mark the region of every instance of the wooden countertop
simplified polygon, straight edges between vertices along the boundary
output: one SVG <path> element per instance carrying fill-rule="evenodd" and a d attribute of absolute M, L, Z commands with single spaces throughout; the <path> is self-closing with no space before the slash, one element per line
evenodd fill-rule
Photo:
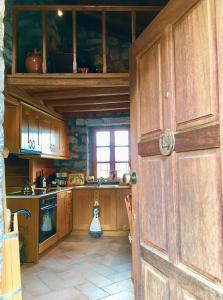
<path fill-rule="evenodd" d="M 85 185 L 76 186 L 64 187 L 51 188 L 47 191 L 43 192 L 43 194 L 32 195 L 28 195 L 20 194 L 20 191 L 12 193 L 6 195 L 6 199 L 16 199 L 14 198 L 22 199 L 27 198 L 38 199 L 46 196 L 55 194 L 60 192 L 72 190 L 94 189 L 127 189 L 131 187 L 128 185 L 109 185 L 103 184 L 99 186 L 100 185 L 95 185 L 87 184 Z"/>

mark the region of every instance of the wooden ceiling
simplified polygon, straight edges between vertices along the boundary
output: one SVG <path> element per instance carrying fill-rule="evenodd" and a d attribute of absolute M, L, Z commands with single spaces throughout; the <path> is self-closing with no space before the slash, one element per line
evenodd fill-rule
<path fill-rule="evenodd" d="M 8 75 L 6 84 L 7 86 L 7 93 L 12 96 L 24 101 L 28 100 L 38 106 L 39 105 L 52 112 L 64 115 L 80 116 L 85 115 L 101 115 L 112 114 L 129 113 L 130 107 L 129 80 L 129 73 L 105 73 L 91 73 L 83 74 L 79 73 L 61 74 L 44 73 L 40 74 L 16 73 L 16 56 L 14 51 L 13 75 Z M 157 6 L 167 4 L 168 0 L 130 0 L 126 2 L 137 5 L 154 5 L 149 8 L 159 10 L 162 8 Z M 95 3 L 97 1 L 85 0 L 79 0 L 80 3 L 85 4 Z M 109 0 L 113 4 L 120 4 L 119 0 Z M 98 0 L 98 3 L 104 4 L 109 2 L 102 0 Z M 66 4 L 73 3 L 73 0 L 67 0 Z M 106 45 L 104 41 L 105 47 L 104 55 L 106 58 Z M 132 26 L 132 32 L 135 32 L 135 26 Z M 26 0 L 23 4 L 27 4 L 31 1 Z M 19 4 L 21 0 L 16 0 L 15 3 Z M 39 4 L 46 2 L 39 0 Z M 58 4 L 62 2 L 58 0 Z M 45 65 L 46 63 L 46 55 L 45 57 Z M 55 5 L 55 0 L 52 1 Z"/>
<path fill-rule="evenodd" d="M 19 95 L 24 98 L 28 98 L 38 104 L 44 105 L 49 109 L 55 112 L 65 115 L 72 115 L 76 116 L 97 114 L 97 115 L 109 113 L 111 114 L 122 113 L 129 113 L 130 104 L 129 85 L 129 77 L 127 73 L 115 74 L 111 74 L 86 74 L 56 75 L 58 76 L 44 74 L 31 76 L 31 74 L 26 75 L 8 75 L 7 80 L 8 92 L 15 95 Z"/>

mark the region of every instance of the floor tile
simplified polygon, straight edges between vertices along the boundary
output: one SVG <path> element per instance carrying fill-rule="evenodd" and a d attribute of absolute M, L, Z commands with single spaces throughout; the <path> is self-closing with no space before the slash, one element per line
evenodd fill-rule
<path fill-rule="evenodd" d="M 60 300 L 96 300 L 100 299 L 115 300 L 134 300 L 132 283 L 130 278 L 131 276 L 131 249 L 127 238 L 120 238 L 104 237 L 100 239 L 93 239 L 90 237 L 82 237 L 70 236 L 54 248 L 42 255 L 38 264 L 24 264 L 22 267 L 22 280 L 23 300 L 43 300 L 47 299 Z"/>

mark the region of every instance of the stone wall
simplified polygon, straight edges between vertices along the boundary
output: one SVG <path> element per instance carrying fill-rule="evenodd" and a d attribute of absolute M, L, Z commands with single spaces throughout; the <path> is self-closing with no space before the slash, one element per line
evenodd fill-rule
<path fill-rule="evenodd" d="M 3 207 L 4 196 L 3 194 L 4 162 L 3 153 L 4 141 L 4 137 L 3 126 L 2 126 L 4 118 L 4 98 L 3 94 L 4 86 L 4 59 L 3 55 L 4 39 L 4 26 L 3 22 L 4 14 L 4 5 L 5 1 L 4 0 L 0 0 L 0 277 L 1 279 L 2 261 L 2 243 L 4 228 Z"/>
<path fill-rule="evenodd" d="M 124 126 L 129 126 L 129 115 L 123 116 L 116 116 L 96 118 L 69 118 L 67 121 L 69 129 L 69 147 L 71 159 L 64 161 L 55 161 L 55 167 L 57 171 L 78 172 L 83 172 L 89 175 L 93 173 L 92 166 L 92 141 L 93 139 L 92 134 L 93 128 L 97 127 Z"/>

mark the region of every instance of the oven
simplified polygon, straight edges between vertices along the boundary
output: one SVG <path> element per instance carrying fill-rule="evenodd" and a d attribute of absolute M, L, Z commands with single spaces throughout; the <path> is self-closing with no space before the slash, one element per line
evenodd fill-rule
<path fill-rule="evenodd" d="M 57 198 L 56 194 L 52 194 L 54 195 L 50 195 L 44 196 L 40 198 L 39 211 L 39 243 L 43 242 L 52 236 L 56 234 L 56 218 L 57 202 Z"/>

